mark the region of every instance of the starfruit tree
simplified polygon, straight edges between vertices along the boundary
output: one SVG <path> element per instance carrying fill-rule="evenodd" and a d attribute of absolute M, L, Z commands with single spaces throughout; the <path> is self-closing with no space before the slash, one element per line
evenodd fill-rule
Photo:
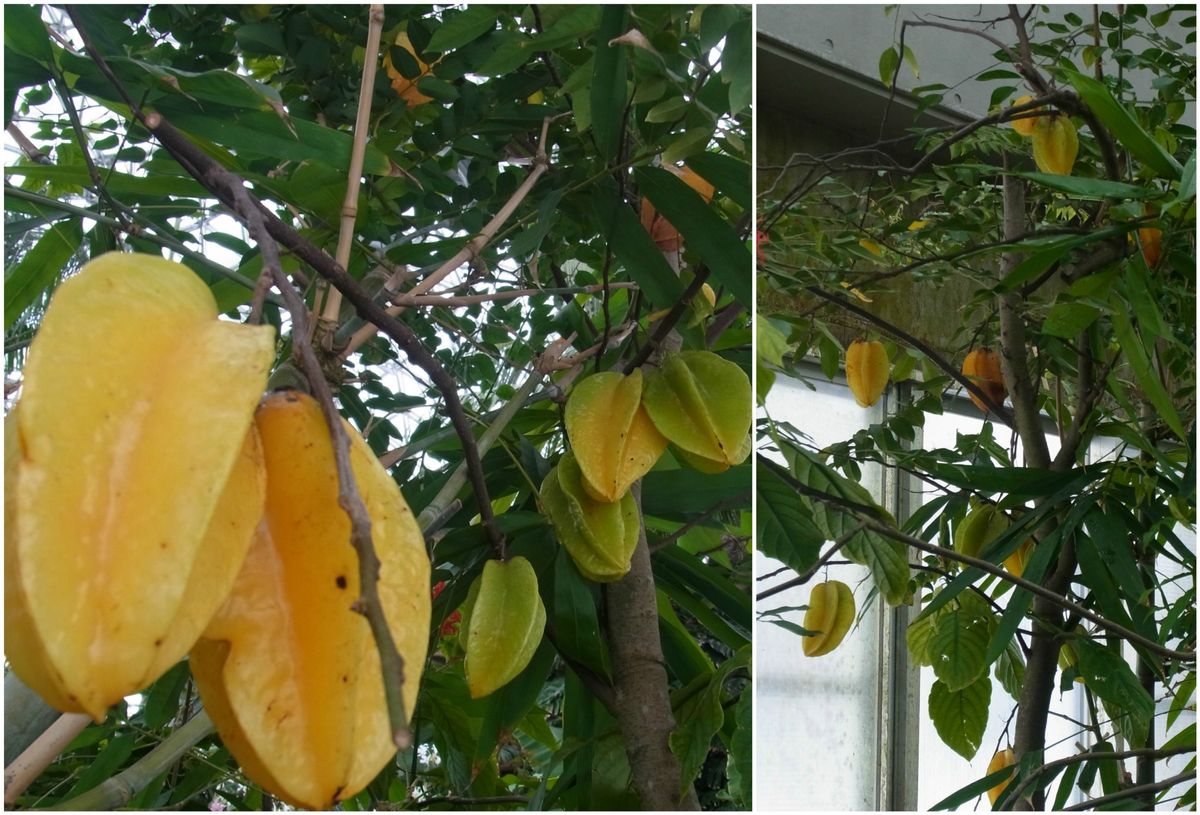
<path fill-rule="evenodd" d="M 853 588 L 859 602 L 906 608 L 900 664 L 931 667 L 933 682 L 922 681 L 919 706 L 945 744 L 967 761 L 980 756 L 978 779 L 939 803 L 953 809 L 989 792 L 994 808 L 1059 809 L 1078 791 L 1084 807 L 1189 808 L 1195 800 L 1195 604 L 1196 300 L 1195 133 L 1184 112 L 1195 91 L 1194 22 L 1190 11 L 1101 6 L 1087 18 L 1011 6 L 989 26 L 911 14 L 895 6 L 896 43 L 879 58 L 882 116 L 899 117 L 897 77 L 912 79 L 908 111 L 940 105 L 949 88 L 920 82 L 919 28 L 941 37 L 968 38 L 993 57 L 987 69 L 958 79 L 984 84 L 987 114 L 939 128 L 913 123 L 903 136 L 820 155 L 800 154 L 759 172 L 759 396 L 768 396 L 775 374 L 810 354 L 831 379 L 842 368 L 858 405 L 872 405 L 887 386 L 889 408 L 851 438 L 818 448 L 804 430 L 766 415 L 758 428 L 767 452 L 758 457 L 758 535 L 761 548 L 794 571 L 773 581 L 799 586 L 836 562 L 866 564 L 871 576 Z M 829 637 L 853 637 L 829 591 L 814 588 L 804 620 L 764 604 L 765 619 L 789 625 L 823 654 Z M 921 499 L 894 518 L 858 482 L 867 467 L 883 467 Z M 1054 698 L 1074 686 L 1084 695 L 1086 718 L 1072 722 L 1066 743 L 1047 743 L 1047 721 Z M 983 420 L 940 444 L 923 440 L 921 429 L 951 410 Z M 990 722 L 999 741 L 982 744 Z"/>
<path fill-rule="evenodd" d="M 750 174 L 751 26 L 748 6 L 161 6 L 5 7 L 6 224 L 5 325 L 6 804 L 34 808 L 304 808 L 709 809 L 750 807 Z"/>

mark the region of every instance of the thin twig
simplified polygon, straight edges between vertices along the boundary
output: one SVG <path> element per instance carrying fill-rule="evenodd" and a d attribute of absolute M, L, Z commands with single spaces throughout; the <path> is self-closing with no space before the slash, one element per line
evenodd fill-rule
<path fill-rule="evenodd" d="M 946 548 L 907 534 L 873 517 L 873 509 L 814 489 L 797 479 L 782 465 L 759 455 L 758 466 L 770 469 L 801 495 L 836 507 L 862 521 L 867 529 L 924 552 L 962 563 L 1003 579 L 1083 618 L 1108 631 L 1163 657 L 1194 663 L 1196 658 L 1195 651 L 1178 651 L 1167 648 L 1064 597 L 1049 590 L 1038 584 L 1012 574 L 999 565 Z"/>
<path fill-rule="evenodd" d="M 741 503 L 749 497 L 749 493 L 740 493 L 740 494 L 727 498 L 711 506 L 698 516 L 691 519 L 686 523 L 669 534 L 657 540 L 650 548 L 651 555 L 673 544 L 686 533 L 707 520 L 717 513 Z"/>
<path fill-rule="evenodd" d="M 764 590 L 756 595 L 755 600 L 761 601 L 791 588 L 805 584 L 822 568 L 855 536 L 864 530 L 865 525 L 861 523 L 841 535 L 832 547 L 818 559 L 816 563 L 803 573 L 794 578 L 772 587 Z"/>
<path fill-rule="evenodd" d="M 1168 750 L 1150 749 L 1134 749 L 1123 751 L 1098 751 L 1077 753 L 1067 757 L 1049 762 L 1034 770 L 1026 777 L 1010 792 L 1006 792 L 1005 796 L 1010 803 L 1019 799 L 1027 788 L 1037 781 L 1039 777 L 1050 771 L 1086 761 L 1105 761 L 1110 760 L 1119 761 L 1127 759 L 1149 756 L 1155 758 L 1167 758 L 1171 756 L 1194 752 L 1194 747 L 1181 747 Z"/>
<path fill-rule="evenodd" d="M 495 235 L 497 231 L 512 215 L 550 165 L 546 145 L 551 118 L 547 117 L 543 122 L 537 153 L 533 160 L 533 169 L 509 199 L 479 233 L 452 257 L 426 278 L 412 288 L 407 294 L 414 296 L 426 293 L 449 274 L 466 262 L 479 256 Z M 354 334 L 341 354 L 343 359 L 347 358 L 373 336 L 377 329 L 369 324 Z M 394 318 L 404 310 L 404 306 L 391 306 L 385 312 Z"/>

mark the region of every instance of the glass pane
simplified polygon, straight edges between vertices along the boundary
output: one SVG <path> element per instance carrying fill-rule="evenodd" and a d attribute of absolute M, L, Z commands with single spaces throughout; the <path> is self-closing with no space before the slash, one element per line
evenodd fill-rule
<path fill-rule="evenodd" d="M 807 604 L 812 586 L 828 578 L 842 581 L 853 589 L 860 618 L 837 649 L 821 657 L 805 657 L 799 636 L 773 624 L 757 624 L 755 629 L 756 675 L 755 723 L 757 748 L 755 759 L 755 809 L 852 810 L 875 809 L 879 782 L 879 694 L 881 667 L 880 605 L 863 610 L 870 583 L 866 568 L 852 565 L 831 565 L 807 583 L 758 602 L 759 611 Z M 768 396 L 767 410 L 776 421 L 786 421 L 809 435 L 816 448 L 848 438 L 860 429 L 882 418 L 882 401 L 869 411 L 858 407 L 845 386 L 817 380 L 815 392 L 797 380 L 779 378 Z M 755 573 L 761 577 L 783 567 L 782 563 L 756 553 Z M 880 474 L 878 466 L 863 467 L 864 485 L 879 498 Z M 776 578 L 758 581 L 756 593 L 796 575 L 789 570 Z M 790 621 L 801 624 L 804 612 L 786 614 Z"/>

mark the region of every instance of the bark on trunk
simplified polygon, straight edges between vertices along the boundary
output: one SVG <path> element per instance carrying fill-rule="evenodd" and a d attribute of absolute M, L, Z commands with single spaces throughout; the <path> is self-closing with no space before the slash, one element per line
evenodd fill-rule
<path fill-rule="evenodd" d="M 676 725 L 671 709 L 667 677 L 659 632 L 655 589 L 645 532 L 643 527 L 628 575 L 607 588 L 608 639 L 613 668 L 617 715 L 632 772 L 632 783 L 644 810 L 700 810 L 692 785 L 681 797 L 681 766 L 669 746 L 669 737 Z M 634 496 L 640 508 L 640 485 L 634 485 Z"/>

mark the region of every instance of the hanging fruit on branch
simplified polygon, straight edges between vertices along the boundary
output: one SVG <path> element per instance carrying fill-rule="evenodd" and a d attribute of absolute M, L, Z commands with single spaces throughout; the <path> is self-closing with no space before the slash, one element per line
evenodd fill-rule
<path fill-rule="evenodd" d="M 962 373 L 987 394 L 996 405 L 1002 405 L 1007 395 L 999 356 L 988 347 L 973 349 L 965 358 L 962 368 Z M 978 409 L 986 413 L 990 410 L 987 404 L 972 392 L 968 391 L 969 396 Z"/>
<path fill-rule="evenodd" d="M 1032 138 L 1033 157 L 1039 170 L 1045 173 L 1064 175 L 1070 175 L 1078 152 L 1078 139 L 1075 127 L 1066 115 L 1061 113 L 1053 113 L 1037 118 Z"/>
<path fill-rule="evenodd" d="M 191 653 L 190 663 L 200 694 L 222 739 L 249 778 L 290 804 L 324 810 L 357 794 L 391 761 L 396 751 L 384 690 L 378 649 L 367 619 L 355 609 L 360 600 L 359 558 L 351 542 L 350 520 L 339 504 L 339 483 L 332 443 L 320 405 L 306 394 L 287 390 L 266 397 L 254 418 L 263 446 L 267 478 L 266 509 L 234 588 Z M 403 663 L 402 700 L 411 717 L 426 656 L 431 616 L 430 565 L 421 533 L 398 487 L 356 431 L 342 423 L 350 437 L 350 458 L 355 481 L 369 517 L 372 541 L 380 563 L 377 589 L 383 613 Z"/>
<path fill-rule="evenodd" d="M 632 484 L 652 468 L 666 448 L 668 442 L 655 427 L 642 405 L 643 376 L 640 368 L 626 376 L 615 372 L 597 373 L 579 382 L 573 387 L 565 408 L 565 425 L 575 457 L 583 476 L 583 485 L 590 497 L 598 501 L 613 502 L 621 500 Z"/>
<path fill-rule="evenodd" d="M 274 329 L 220 321 L 211 290 L 188 267 L 154 256 L 113 252 L 92 260 L 57 289 L 29 351 L 19 406 L 6 419 L 5 653 L 14 671 L 50 704 L 63 711 L 84 711 L 100 722 L 113 703 L 146 687 L 185 656 L 233 584 L 263 507 L 262 453 L 251 421 L 274 354 Z"/>
<path fill-rule="evenodd" d="M 647 370 L 643 402 L 647 412 L 658 431 L 672 443 L 683 460 L 695 469 L 708 473 L 720 472 L 745 460 L 751 449 L 750 431 L 752 414 L 749 379 L 738 365 L 708 351 L 685 351 L 666 357 L 660 370 Z"/>
<path fill-rule="evenodd" d="M 849 346 L 846 353 L 846 374 L 849 387 L 859 406 L 870 407 L 876 403 L 887 386 L 890 372 L 886 351 L 882 342 L 855 340 Z"/>
<path fill-rule="evenodd" d="M 539 593 L 536 573 L 527 559 L 517 556 L 506 561 L 488 560 L 471 593 L 473 597 L 467 623 L 465 670 L 471 698 L 480 698 L 488 695 L 507 684 L 522 672 L 529 663 L 541 642 L 546 622 L 546 613 Z"/>
<path fill-rule="evenodd" d="M 828 581 L 813 586 L 803 624 L 803 628 L 816 633 L 803 637 L 803 650 L 805 655 L 811 657 L 826 655 L 838 647 L 848 631 L 855 617 L 855 602 L 851 589 L 842 581 Z"/>

